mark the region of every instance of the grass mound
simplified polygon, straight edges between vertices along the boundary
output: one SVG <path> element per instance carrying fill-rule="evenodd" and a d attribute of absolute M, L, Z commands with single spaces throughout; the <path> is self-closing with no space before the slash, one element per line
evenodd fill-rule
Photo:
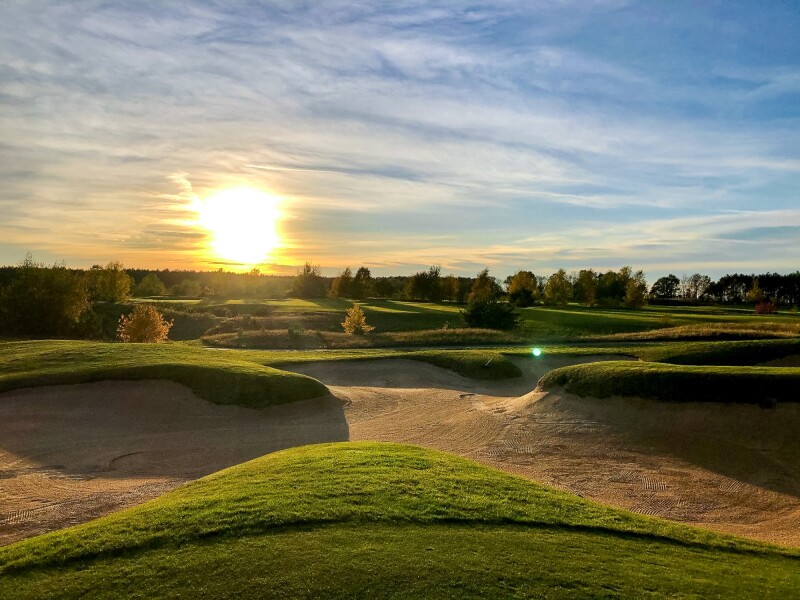
<path fill-rule="evenodd" d="M 540 380 L 539 385 L 544 389 L 559 387 L 577 395 L 604 398 L 611 396 L 635 396 L 667 401 L 746 403 L 770 406 L 778 402 L 800 402 L 797 391 L 800 387 L 800 368 L 708 366 L 675 365 L 671 364 L 613 361 L 605 362 L 575 365 L 559 368 L 549 372 Z"/>
<path fill-rule="evenodd" d="M 107 380 L 167 379 L 186 385 L 200 397 L 218 404 L 235 404 L 256 408 L 321 396 L 328 392 L 325 386 L 313 378 L 283 371 L 251 362 L 233 353 L 215 351 L 175 344 L 131 344 L 95 343 L 75 341 L 0 342 L 0 391 L 37 386 L 84 383 Z"/>
<path fill-rule="evenodd" d="M 797 552 L 720 535 L 606 508 L 528 481 L 444 453 L 396 444 L 351 443 L 309 446 L 272 454 L 201 479 L 147 504 L 76 527 L 0 548 L 0 596 L 7 598 L 82 596 L 116 597 L 134 590 L 139 597 L 264 597 L 446 597 L 613 596 L 786 597 L 800 586 L 800 557 Z"/>
<path fill-rule="evenodd" d="M 639 356 L 645 360 L 685 365 L 709 365 L 740 366 L 755 365 L 794 354 L 800 354 L 800 339 L 775 339 L 764 340 L 670 343 L 643 348 L 638 352 Z"/>

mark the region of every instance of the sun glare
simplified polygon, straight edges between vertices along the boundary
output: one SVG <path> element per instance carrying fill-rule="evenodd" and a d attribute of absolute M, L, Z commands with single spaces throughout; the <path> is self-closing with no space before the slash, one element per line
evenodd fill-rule
<path fill-rule="evenodd" d="M 235 262 L 244 265 L 255 265 L 263 262 L 281 244 L 277 226 L 280 216 L 279 199 L 253 188 L 233 188 L 219 191 L 203 200 L 197 200 L 198 223 L 210 233 L 210 251 L 218 258 Z"/>

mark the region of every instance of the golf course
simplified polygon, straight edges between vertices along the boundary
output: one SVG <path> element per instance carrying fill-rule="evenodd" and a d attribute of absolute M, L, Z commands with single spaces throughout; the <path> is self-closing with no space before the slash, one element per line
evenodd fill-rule
<path fill-rule="evenodd" d="M 0 596 L 11 598 L 78 596 L 114 597 L 134 585 L 140 597 L 217 596 L 271 596 L 482 597 L 548 595 L 552 597 L 622 596 L 787 597 L 800 586 L 800 446 L 796 433 L 800 420 L 800 320 L 794 313 L 757 319 L 742 311 L 706 307 L 671 309 L 668 322 L 661 307 L 634 311 L 573 307 L 524 309 L 524 325 L 512 333 L 441 326 L 455 317 L 452 305 L 387 301 L 363 303 L 367 319 L 399 337 L 381 347 L 347 347 L 325 336 L 325 322 L 338 323 L 347 304 L 333 300 L 237 301 L 219 318 L 218 307 L 171 306 L 176 321 L 206 319 L 209 329 L 164 345 L 65 340 L 11 340 L 0 342 L 0 477 Z M 293 335 L 277 328 L 291 322 L 318 327 L 302 344 L 319 347 L 288 349 Z M 250 322 L 254 335 L 206 333 L 233 325 Z M 371 333 L 363 343 L 379 344 Z"/>

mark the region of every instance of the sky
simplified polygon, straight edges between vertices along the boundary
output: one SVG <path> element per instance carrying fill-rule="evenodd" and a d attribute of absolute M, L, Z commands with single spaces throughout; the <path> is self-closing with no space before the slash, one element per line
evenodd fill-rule
<path fill-rule="evenodd" d="M 262 272 L 292 273 L 306 261 L 321 265 L 325 275 L 365 263 L 375 275 L 408 274 L 438 263 L 445 274 L 472 275 L 486 267 L 500 279 L 522 268 L 544 276 L 555 270 L 642 268 L 651 281 L 665 273 L 791 272 L 800 269 L 800 7 L 797 1 L 498 0 L 490 2 L 408 1 L 149 2 L 2 0 L 0 18 L 0 264 L 16 264 L 30 251 L 36 260 L 84 267 L 119 259 L 128 267 L 188 269 L 251 268 L 211 251 L 213 232 L 201 225 L 196 206 L 221 190 L 251 188 L 278 200 L 280 219 L 264 225 L 266 234 L 279 230 L 280 245 L 258 264 Z M 232 209 L 228 217 L 242 220 L 242 236 L 253 235 L 262 213 Z"/>

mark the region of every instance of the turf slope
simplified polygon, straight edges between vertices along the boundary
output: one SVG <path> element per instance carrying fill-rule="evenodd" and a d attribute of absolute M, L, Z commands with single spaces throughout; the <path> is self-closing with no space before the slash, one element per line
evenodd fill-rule
<path fill-rule="evenodd" d="M 800 588 L 800 555 L 796 552 L 617 511 L 447 454 L 410 446 L 374 443 L 342 443 L 302 447 L 271 454 L 198 480 L 147 504 L 76 527 L 0 548 L 0 598 L 95 597 L 428 597 L 664 597 L 786 598 Z"/>
<path fill-rule="evenodd" d="M 0 342 L 0 392 L 27 387 L 83 383 L 108 380 L 166 379 L 185 385 L 201 398 L 217 404 L 234 404 L 256 408 L 318 397 L 327 394 L 327 388 L 313 378 L 257 364 L 231 352 L 214 351 L 177 344 L 130 344 L 69 341 Z"/>

